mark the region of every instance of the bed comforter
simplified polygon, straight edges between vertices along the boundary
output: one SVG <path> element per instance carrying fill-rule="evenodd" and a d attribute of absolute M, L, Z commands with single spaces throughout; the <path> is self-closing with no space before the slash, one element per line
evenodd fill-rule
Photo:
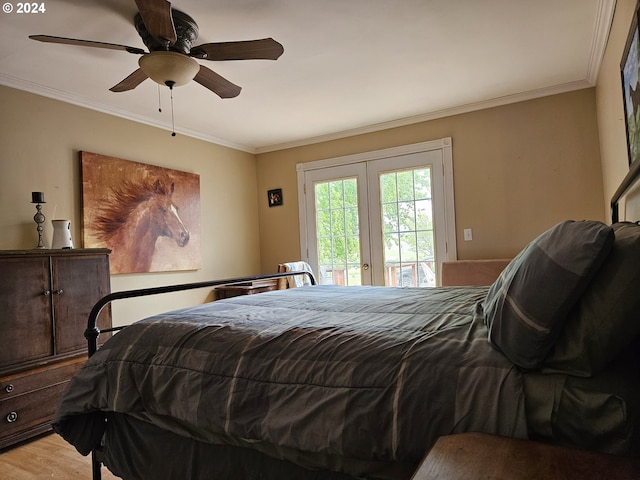
<path fill-rule="evenodd" d="M 514 365 L 489 345 L 480 305 L 488 290 L 484 287 L 435 289 L 368 287 L 313 286 L 228 299 L 156 316 L 133 324 L 109 340 L 72 379 L 54 420 L 53 428 L 85 455 L 99 443 L 105 428 L 106 412 L 117 412 L 202 442 L 246 447 L 311 468 L 321 468 L 369 478 L 405 478 L 439 436 L 457 432 L 478 431 L 523 438 L 527 435 L 522 375 Z"/>

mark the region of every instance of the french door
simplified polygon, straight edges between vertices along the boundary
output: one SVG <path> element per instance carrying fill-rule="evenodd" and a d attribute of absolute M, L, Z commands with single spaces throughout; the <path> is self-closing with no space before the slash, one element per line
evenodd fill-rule
<path fill-rule="evenodd" d="M 320 283 L 346 285 L 431 286 L 438 285 L 440 265 L 443 260 L 456 258 L 450 139 L 298 165 L 298 175 L 300 198 L 301 250 L 305 259 L 312 267 Z"/>

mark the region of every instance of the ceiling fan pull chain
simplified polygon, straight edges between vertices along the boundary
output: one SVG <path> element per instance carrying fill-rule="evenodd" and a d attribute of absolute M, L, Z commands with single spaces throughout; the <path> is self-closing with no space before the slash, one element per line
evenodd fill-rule
<path fill-rule="evenodd" d="M 176 136 L 175 127 L 174 114 L 173 93 L 173 84 L 169 82 L 167 82 L 168 85 L 170 90 L 171 108 L 172 129 L 172 131 L 171 136 L 175 137 Z"/>
<path fill-rule="evenodd" d="M 161 114 L 162 111 L 161 102 L 161 95 L 160 86 L 161 85 L 157 84 L 158 96 L 158 110 Z"/>

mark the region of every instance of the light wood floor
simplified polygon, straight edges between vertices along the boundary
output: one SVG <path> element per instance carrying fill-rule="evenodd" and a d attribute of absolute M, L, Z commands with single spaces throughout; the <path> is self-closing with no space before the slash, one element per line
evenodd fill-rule
<path fill-rule="evenodd" d="M 42 480 L 46 479 L 73 480 L 92 480 L 90 456 L 85 457 L 81 455 L 69 444 L 56 434 L 50 434 L 6 451 L 0 454 L 0 480 Z M 102 475 L 102 480 L 119 480 L 103 466 Z"/>

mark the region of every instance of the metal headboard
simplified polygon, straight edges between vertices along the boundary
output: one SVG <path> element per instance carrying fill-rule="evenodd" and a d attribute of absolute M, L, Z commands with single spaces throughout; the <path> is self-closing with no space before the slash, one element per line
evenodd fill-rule
<path fill-rule="evenodd" d="M 613 224 L 619 221 L 619 199 L 637 182 L 640 177 L 640 160 L 636 160 L 631 166 L 629 171 L 614 194 L 611 200 L 611 218 Z"/>

